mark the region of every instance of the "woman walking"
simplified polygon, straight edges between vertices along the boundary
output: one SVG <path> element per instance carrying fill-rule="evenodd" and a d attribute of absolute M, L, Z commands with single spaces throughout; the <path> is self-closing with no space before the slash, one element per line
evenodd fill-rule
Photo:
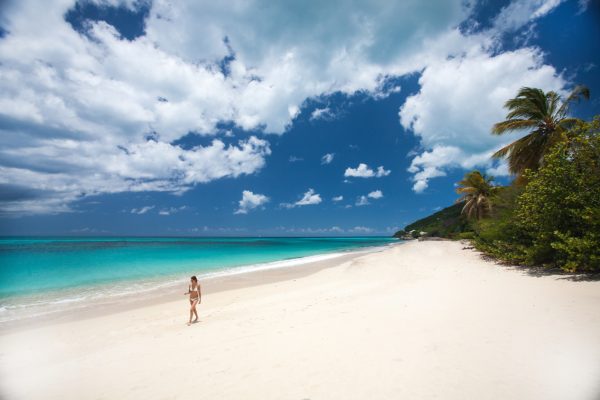
<path fill-rule="evenodd" d="M 188 292 L 184 293 L 184 295 L 190 295 L 190 310 L 188 326 L 194 323 L 198 322 L 198 314 L 196 310 L 196 305 L 201 302 L 201 288 L 196 276 L 191 276 L 190 284 L 188 288 Z M 192 322 L 192 316 L 195 315 L 195 318 Z"/>

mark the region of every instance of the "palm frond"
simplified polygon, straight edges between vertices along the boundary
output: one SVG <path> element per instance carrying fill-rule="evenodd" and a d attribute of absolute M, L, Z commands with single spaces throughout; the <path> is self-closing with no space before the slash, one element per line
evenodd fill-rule
<path fill-rule="evenodd" d="M 456 201 L 465 203 L 461 211 L 467 218 L 474 218 L 479 219 L 486 215 L 487 211 L 491 205 L 488 199 L 492 194 L 492 178 L 485 175 L 476 170 L 467 173 L 463 179 L 458 183 L 459 186 L 456 190 L 458 193 L 463 195 Z"/>
<path fill-rule="evenodd" d="M 538 121 L 533 119 L 513 119 L 500 122 L 493 125 L 492 129 L 492 133 L 496 135 L 501 135 L 507 132 L 527 129 L 535 127 L 538 125 Z"/>
<path fill-rule="evenodd" d="M 565 101 L 570 102 L 575 100 L 579 101 L 581 96 L 582 97 L 588 101 L 590 97 L 590 93 L 589 88 L 583 85 L 577 85 L 570 94 Z"/>
<path fill-rule="evenodd" d="M 538 164 L 542 153 L 540 152 L 541 145 L 535 142 L 544 138 L 535 131 L 507 145 L 495 152 L 492 156 L 494 158 L 507 158 L 508 160 L 509 171 L 513 174 L 518 175 L 527 168 L 533 169 L 537 169 Z"/>
<path fill-rule="evenodd" d="M 531 169 L 536 170 L 541 163 L 545 149 L 545 142 L 547 141 L 547 137 L 538 133 L 531 133 L 516 141 L 511 144 L 512 146 L 508 159 L 509 170 L 512 174 L 519 175 L 526 169 Z"/>
<path fill-rule="evenodd" d="M 514 144 L 515 143 L 510 143 L 497 151 L 494 153 L 493 153 L 491 157 L 497 159 L 506 157 L 511 151 Z"/>
<path fill-rule="evenodd" d="M 513 99 L 509 99 L 505 104 L 505 108 L 511 110 L 520 106 L 526 109 L 539 112 L 543 115 L 547 114 L 546 94 L 540 89 L 528 87 L 522 87 L 517 94 L 517 97 Z"/>
<path fill-rule="evenodd" d="M 560 101 L 560 97 L 556 92 L 552 91 L 551 91 L 546 94 L 546 101 L 548 105 L 548 116 L 550 116 L 554 119 L 556 118 L 560 118 L 560 115 L 558 113 L 559 108 L 557 108 L 559 105 Z"/>
<path fill-rule="evenodd" d="M 505 120 L 492 125 L 492 134 L 501 135 L 508 132 L 531 129 L 529 134 L 505 146 L 494 153 L 492 158 L 507 158 L 510 173 L 520 175 L 526 168 L 537 169 L 543 162 L 544 154 L 556 143 L 566 138 L 565 134 L 578 120 L 574 118 L 566 118 L 569 102 L 578 101 L 582 98 L 589 98 L 589 89 L 583 86 L 577 86 L 566 99 L 563 103 L 559 94 L 553 91 L 545 92 L 539 88 L 525 87 L 520 88 L 515 98 L 510 99 L 505 102 L 505 107 L 508 111 Z"/>
<path fill-rule="evenodd" d="M 559 110 L 560 115 L 563 116 L 567 114 L 569 106 L 571 102 L 575 101 L 579 102 L 582 98 L 589 101 L 590 95 L 589 88 L 583 85 L 577 85 L 565 100 Z"/>

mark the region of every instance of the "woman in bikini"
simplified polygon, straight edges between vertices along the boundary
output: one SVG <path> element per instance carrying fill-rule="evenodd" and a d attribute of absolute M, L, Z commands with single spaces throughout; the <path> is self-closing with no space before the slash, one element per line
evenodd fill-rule
<path fill-rule="evenodd" d="M 184 293 L 184 295 L 190 295 L 190 314 L 189 319 L 188 326 L 198 321 L 198 315 L 196 309 L 196 305 L 201 302 L 201 290 L 200 285 L 196 277 L 197 276 L 192 276 L 191 279 L 190 284 L 188 288 L 188 292 Z M 192 321 L 192 316 L 195 315 L 194 321 Z"/>

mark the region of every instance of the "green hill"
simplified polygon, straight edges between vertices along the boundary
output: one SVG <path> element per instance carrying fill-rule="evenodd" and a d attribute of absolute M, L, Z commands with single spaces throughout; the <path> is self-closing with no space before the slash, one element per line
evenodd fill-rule
<path fill-rule="evenodd" d="M 408 225 L 402 230 L 395 233 L 394 236 L 400 238 L 404 236 L 409 235 L 412 230 L 417 234 L 412 237 L 418 236 L 419 232 L 426 232 L 425 236 L 430 236 L 450 238 L 456 238 L 460 233 L 471 230 L 467 220 L 461 213 L 463 207 L 463 203 L 458 203 L 443 209 L 429 216 L 416 221 Z"/>

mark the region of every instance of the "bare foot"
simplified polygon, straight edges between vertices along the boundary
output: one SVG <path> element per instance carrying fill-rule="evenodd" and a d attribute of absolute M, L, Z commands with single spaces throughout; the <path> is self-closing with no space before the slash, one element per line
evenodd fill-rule
<path fill-rule="evenodd" d="M 186 324 L 188 326 L 190 326 L 192 322 L 191 321 Z"/>
<path fill-rule="evenodd" d="M 198 322 L 198 318 L 197 318 L 193 321 L 191 322 L 193 323 L 197 323 Z"/>

